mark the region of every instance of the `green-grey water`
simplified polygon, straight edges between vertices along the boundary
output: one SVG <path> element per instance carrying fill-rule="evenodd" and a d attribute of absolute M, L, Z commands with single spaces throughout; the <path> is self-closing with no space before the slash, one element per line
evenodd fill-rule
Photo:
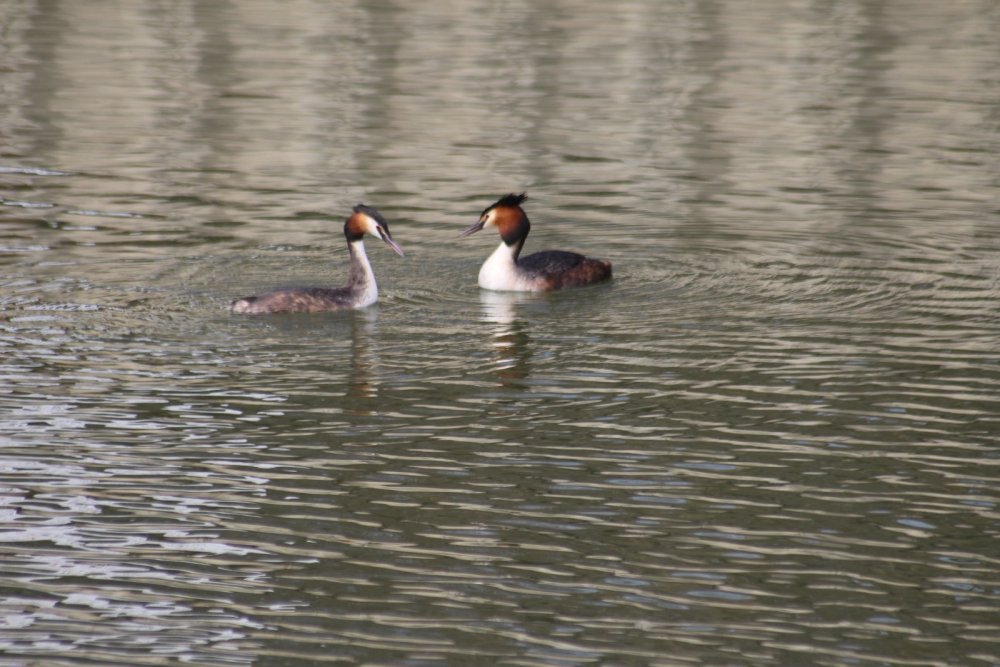
<path fill-rule="evenodd" d="M 0 0 L 0 665 L 57 665 L 1000 665 L 1000 76 L 1000 14 L 994 1 L 634 2 L 129 2 Z M 457 237 L 500 194 L 523 191 L 534 227 L 526 251 L 566 247 L 613 261 L 613 283 L 545 296 L 481 292 L 477 268 L 498 242 L 494 236 Z M 368 243 L 382 295 L 374 308 L 343 314 L 247 318 L 227 314 L 229 299 L 280 285 L 341 285 L 348 270 L 342 219 L 361 200 L 381 210 L 407 257 Z"/>

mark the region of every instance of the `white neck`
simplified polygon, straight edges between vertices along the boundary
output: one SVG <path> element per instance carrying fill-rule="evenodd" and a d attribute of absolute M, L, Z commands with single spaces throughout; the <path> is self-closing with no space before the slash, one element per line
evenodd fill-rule
<path fill-rule="evenodd" d="M 348 286 L 357 296 L 356 307 L 363 307 L 376 303 L 378 296 L 378 289 L 373 271 L 365 251 L 363 240 L 349 242 L 349 248 L 351 256 L 351 268 Z"/>
<path fill-rule="evenodd" d="M 479 286 L 485 289 L 507 291 L 524 289 L 518 276 L 515 258 L 517 245 L 508 247 L 506 243 L 502 242 L 484 263 L 479 271 L 478 282 Z"/>

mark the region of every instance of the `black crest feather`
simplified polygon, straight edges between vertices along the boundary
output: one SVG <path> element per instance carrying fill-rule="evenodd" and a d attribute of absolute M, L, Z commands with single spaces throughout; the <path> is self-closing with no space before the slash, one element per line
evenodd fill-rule
<path fill-rule="evenodd" d="M 521 194 L 517 194 L 511 193 L 504 196 L 499 199 L 493 204 L 484 209 L 483 214 L 494 208 L 501 206 L 514 207 L 519 206 L 528 198 L 527 194 L 522 192 Z"/>
<path fill-rule="evenodd" d="M 360 212 L 372 218 L 385 229 L 388 230 L 388 224 L 384 217 L 375 209 L 362 203 L 360 203 L 353 207 L 353 212 L 357 213 Z"/>

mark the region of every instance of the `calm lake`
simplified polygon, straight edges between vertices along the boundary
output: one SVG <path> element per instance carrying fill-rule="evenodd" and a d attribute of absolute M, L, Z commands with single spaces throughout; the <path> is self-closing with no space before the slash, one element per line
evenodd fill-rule
<path fill-rule="evenodd" d="M 1000 666 L 1000 27 L 995 0 L 696 1 L 666 0 L 165 2 L 0 0 L 0 666 L 439 665 L 883 665 Z M 480 291 L 476 272 L 499 241 L 494 231 L 458 238 L 499 195 L 525 191 L 533 227 L 525 252 L 562 247 L 613 261 L 614 282 L 541 296 Z M 349 267 L 342 222 L 359 201 L 380 209 L 406 257 L 370 240 L 367 248 L 382 292 L 377 306 L 347 313 L 250 317 L 227 313 L 229 300 L 282 285 L 343 285 Z"/>

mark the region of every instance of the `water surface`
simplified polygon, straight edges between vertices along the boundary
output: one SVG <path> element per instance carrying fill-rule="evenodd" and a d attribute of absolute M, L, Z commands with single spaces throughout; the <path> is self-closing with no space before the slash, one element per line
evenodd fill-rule
<path fill-rule="evenodd" d="M 0 2 L 0 664 L 21 665 L 377 665 L 1000 665 L 998 438 L 1000 431 L 1000 50 L 1000 16 L 992 2 L 585 2 L 321 3 Z M 474 278 L 495 237 L 457 238 L 498 195 L 526 190 L 533 229 L 527 248 L 567 247 L 612 260 L 613 283 L 545 296 L 480 292 Z M 342 219 L 361 200 L 382 210 L 407 257 L 367 244 L 383 292 L 377 307 L 347 314 L 246 318 L 226 313 L 229 299 L 283 284 L 339 284 L 347 274 Z"/>

